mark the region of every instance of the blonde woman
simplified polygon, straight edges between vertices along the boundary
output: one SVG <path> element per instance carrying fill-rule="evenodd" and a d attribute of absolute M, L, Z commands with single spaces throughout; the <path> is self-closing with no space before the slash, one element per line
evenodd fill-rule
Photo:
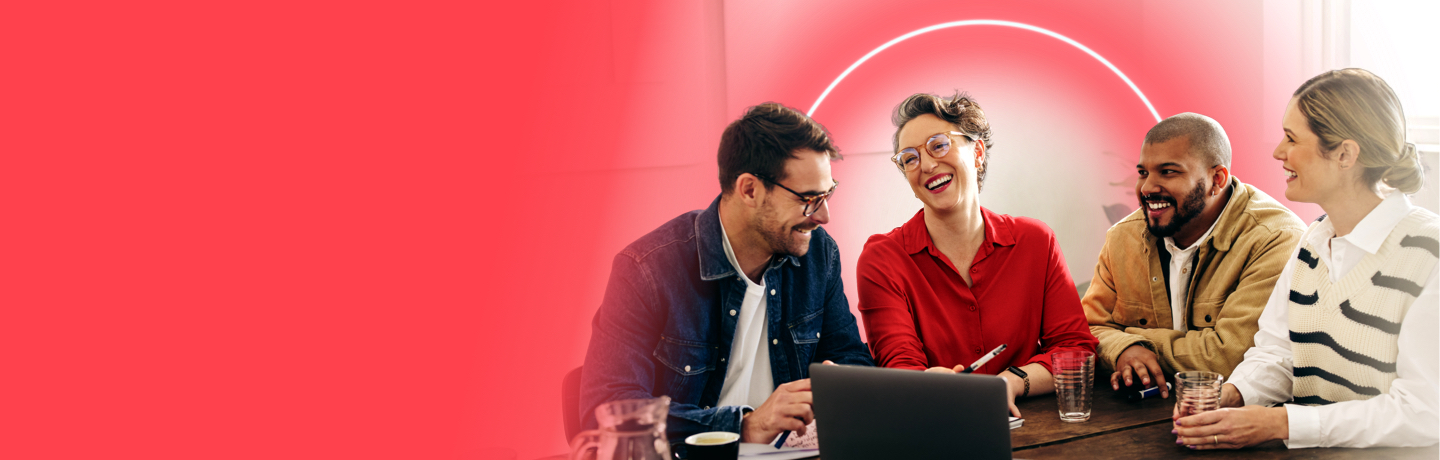
<path fill-rule="evenodd" d="M 1283 118 L 1284 138 L 1273 153 L 1287 175 L 1286 197 L 1293 201 L 1317 203 L 1327 214 L 1310 226 L 1281 275 L 1261 317 L 1255 344 L 1221 390 L 1221 409 L 1177 419 L 1177 443 L 1195 449 L 1239 448 L 1275 439 L 1284 440 L 1289 448 L 1324 447 L 1427 446 L 1440 442 L 1440 419 L 1437 415 L 1437 355 L 1440 351 L 1437 309 L 1437 255 L 1440 251 L 1440 216 L 1412 205 L 1405 196 L 1421 189 L 1423 177 L 1413 144 L 1405 143 L 1405 120 L 1399 99 L 1382 79 L 1363 69 L 1346 69 L 1323 73 L 1300 86 L 1289 103 Z"/>

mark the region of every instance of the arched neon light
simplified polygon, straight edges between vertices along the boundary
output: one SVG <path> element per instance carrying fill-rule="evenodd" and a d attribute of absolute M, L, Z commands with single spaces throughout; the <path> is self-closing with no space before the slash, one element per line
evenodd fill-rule
<path fill-rule="evenodd" d="M 1122 72 L 1114 65 L 1096 52 L 1074 40 L 1049 30 L 1026 24 L 1008 21 L 994 20 L 964 20 L 944 23 L 930 26 L 910 32 L 891 40 L 869 52 L 850 66 L 829 85 L 814 103 L 807 113 L 812 116 L 821 103 L 842 80 L 866 61 L 888 48 L 913 37 L 937 30 L 957 27 L 977 25 L 990 25 L 1017 28 L 1039 33 L 1062 41 L 1086 53 L 1107 67 L 1128 85 L 1146 106 L 1157 121 L 1161 120 L 1156 110 L 1140 89 Z"/>

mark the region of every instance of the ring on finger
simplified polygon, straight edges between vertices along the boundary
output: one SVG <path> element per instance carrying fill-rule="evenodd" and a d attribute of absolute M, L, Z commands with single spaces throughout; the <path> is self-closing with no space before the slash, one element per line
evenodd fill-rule
<path fill-rule="evenodd" d="M 1219 444 L 1218 439 L 1218 435 L 1212 435 L 1213 440 L 1215 445 L 1217 445 Z"/>

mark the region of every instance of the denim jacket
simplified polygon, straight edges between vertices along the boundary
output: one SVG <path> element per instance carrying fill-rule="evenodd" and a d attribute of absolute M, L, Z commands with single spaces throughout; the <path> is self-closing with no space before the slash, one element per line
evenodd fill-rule
<path fill-rule="evenodd" d="M 683 214 L 630 244 L 615 257 L 604 299 L 594 318 L 580 389 L 580 417 L 587 428 L 595 427 L 594 409 L 606 401 L 670 396 L 671 401 L 666 436 L 677 448 L 691 434 L 709 431 L 740 432 L 742 413 L 752 409 L 739 406 L 714 407 L 720 396 L 738 318 L 726 312 L 740 309 L 747 285 L 725 255 L 717 198 L 708 208 Z M 868 350 L 862 341 L 842 287 L 838 246 L 822 227 L 813 231 L 808 252 L 804 257 L 778 256 L 772 259 L 763 276 L 767 294 L 768 335 L 774 340 L 768 348 L 775 385 L 808 378 L 808 364 L 830 360 L 840 364 L 874 365 Z"/>

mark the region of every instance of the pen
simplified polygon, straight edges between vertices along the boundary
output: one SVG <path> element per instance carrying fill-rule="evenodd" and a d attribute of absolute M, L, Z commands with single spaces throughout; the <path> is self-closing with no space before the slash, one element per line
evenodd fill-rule
<path fill-rule="evenodd" d="M 1125 393 L 1125 395 L 1128 401 L 1137 401 L 1151 397 L 1158 396 L 1160 393 L 1160 386 L 1157 386 L 1137 391 L 1132 390 Z M 1169 390 L 1174 388 L 1168 382 L 1164 382 L 1165 389 Z"/>
<path fill-rule="evenodd" d="M 789 436 L 793 432 L 788 430 L 783 432 L 777 437 L 775 441 L 770 444 L 777 448 L 781 448 Z M 801 420 L 803 424 L 803 420 L 797 417 L 796 419 Z"/>
<path fill-rule="evenodd" d="M 961 373 L 971 373 L 1006 349 L 1006 345 L 1002 344 L 989 353 L 985 355 L 975 362 L 964 369 Z"/>
<path fill-rule="evenodd" d="M 778 436 L 776 441 L 772 445 L 777 449 L 782 447 L 787 439 L 791 432 L 792 431 L 785 431 Z"/>

